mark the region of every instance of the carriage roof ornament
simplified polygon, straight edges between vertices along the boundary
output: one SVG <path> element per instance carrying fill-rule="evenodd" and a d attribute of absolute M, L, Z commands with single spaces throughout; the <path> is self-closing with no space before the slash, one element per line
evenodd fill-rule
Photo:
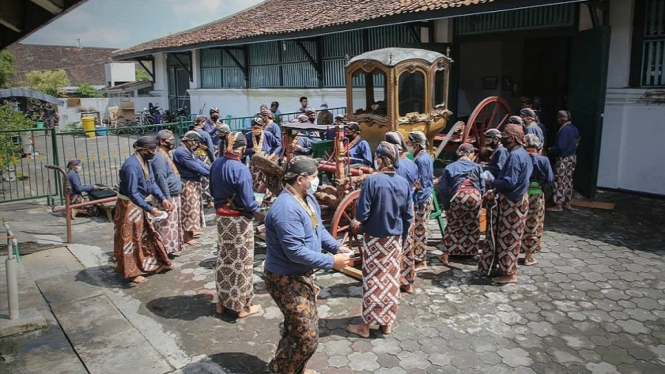
<path fill-rule="evenodd" d="M 446 50 L 446 56 L 449 57 L 450 57 L 450 51 L 451 51 L 450 47 L 447 47 Z"/>
<path fill-rule="evenodd" d="M 389 64 L 392 65 L 393 59 L 393 54 L 391 51 L 389 54 Z"/>
<path fill-rule="evenodd" d="M 345 66 L 349 66 L 348 65 L 350 61 L 350 57 L 349 54 L 345 54 Z"/>

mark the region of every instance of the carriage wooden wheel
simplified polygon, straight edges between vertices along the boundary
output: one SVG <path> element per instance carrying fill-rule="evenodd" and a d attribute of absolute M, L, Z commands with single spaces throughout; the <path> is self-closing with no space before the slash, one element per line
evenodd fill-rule
<path fill-rule="evenodd" d="M 511 114 L 510 106 L 503 98 L 496 96 L 492 96 L 485 99 L 479 103 L 471 114 L 468 120 L 461 138 L 461 143 L 471 143 L 480 149 L 484 144 L 484 132 L 491 128 L 497 128 L 501 130 Z"/>
<path fill-rule="evenodd" d="M 331 222 L 331 235 L 339 241 L 343 245 L 351 249 L 357 256 L 362 252 L 363 238 L 361 233 L 353 233 L 351 229 L 351 223 L 355 217 L 356 204 L 360 194 L 360 189 L 350 193 L 341 201 L 336 210 Z M 361 257 L 352 257 L 350 264 L 342 271 L 345 273 L 358 279 L 362 277 L 361 273 L 352 266 L 358 266 L 361 262 Z"/>

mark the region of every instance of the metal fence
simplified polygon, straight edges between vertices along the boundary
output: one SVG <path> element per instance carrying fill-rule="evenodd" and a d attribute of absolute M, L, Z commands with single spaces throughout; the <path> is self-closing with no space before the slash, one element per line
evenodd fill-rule
<path fill-rule="evenodd" d="M 83 163 L 79 176 L 83 184 L 98 184 L 113 188 L 119 183 L 119 170 L 124 162 L 133 152 L 133 143 L 142 135 L 156 135 L 159 130 L 168 129 L 174 131 L 177 145 L 182 135 L 192 127 L 192 122 L 183 119 L 176 123 L 170 123 L 141 126 L 110 128 L 97 128 L 95 132 L 82 130 L 63 132 L 50 131 L 46 129 L 8 130 L 0 131 L 0 145 L 7 143 L 7 147 L 0 146 L 0 164 L 2 168 L 0 195 L 0 203 L 14 202 L 22 200 L 46 198 L 50 206 L 64 204 L 64 197 L 62 193 L 62 177 L 54 171 L 48 170 L 43 166 L 50 164 L 65 167 L 68 161 L 79 158 Z M 223 119 L 232 130 L 245 132 L 249 130 L 253 116 Z M 285 113 L 280 115 L 282 123 L 295 119 L 300 113 Z M 333 116 L 345 113 L 345 108 L 329 108 Z"/>

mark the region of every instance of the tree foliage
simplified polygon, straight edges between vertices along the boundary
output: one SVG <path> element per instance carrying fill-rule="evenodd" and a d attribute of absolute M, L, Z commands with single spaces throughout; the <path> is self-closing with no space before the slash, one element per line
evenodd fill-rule
<path fill-rule="evenodd" d="M 29 87 L 34 90 L 43 92 L 56 97 L 61 88 L 72 85 L 64 69 L 60 69 L 58 70 L 32 71 L 26 74 L 26 78 L 28 82 Z"/>
<path fill-rule="evenodd" d="M 141 67 L 136 67 L 135 72 L 135 78 L 137 82 L 142 81 L 146 81 L 150 80 L 150 77 L 148 73 Z"/>
<path fill-rule="evenodd" d="M 79 97 L 84 98 L 99 98 L 104 96 L 95 89 L 95 88 L 88 84 L 83 83 L 78 85 L 78 91 Z"/>
<path fill-rule="evenodd" d="M 9 86 L 9 83 L 14 76 L 16 72 L 14 67 L 15 57 L 11 52 L 7 51 L 0 51 L 0 88 L 5 88 Z"/>
<path fill-rule="evenodd" d="M 26 133 L 14 132 L 8 132 L 2 131 L 0 134 L 0 167 L 4 168 L 10 164 L 15 163 L 17 159 L 20 160 L 23 152 L 20 139 L 20 135 Z M 18 130 L 36 128 L 36 121 L 25 116 L 23 112 L 19 111 L 14 111 L 11 105 L 8 103 L 0 106 L 0 130 Z"/>

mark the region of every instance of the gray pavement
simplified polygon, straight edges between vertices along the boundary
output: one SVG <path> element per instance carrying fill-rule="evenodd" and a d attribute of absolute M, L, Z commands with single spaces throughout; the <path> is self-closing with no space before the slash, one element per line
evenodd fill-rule
<path fill-rule="evenodd" d="M 316 281 L 323 288 L 319 299 L 320 345 L 309 367 L 324 373 L 665 373 L 665 234 L 659 226 L 665 214 L 665 201 L 605 193 L 602 198 L 618 203 L 614 212 L 583 209 L 547 214 L 541 263 L 534 267 L 519 267 L 520 284 L 498 287 L 477 272 L 471 261 L 454 262 L 447 268 L 437 261 L 438 249 L 429 252 L 429 270 L 418 274 L 416 294 L 402 296 L 395 332 L 386 336 L 373 329 L 370 340 L 350 336 L 344 331 L 347 324 L 358 322 L 361 308 L 361 282 L 335 272 L 317 272 Z M 77 219 L 74 235 L 76 244 L 25 255 L 23 264 L 32 276 L 66 336 L 79 360 L 90 373 L 127 371 L 201 373 L 264 373 L 278 341 L 281 314 L 265 290 L 260 267 L 266 249 L 257 241 L 255 263 L 255 301 L 264 308 L 259 315 L 243 320 L 214 316 L 214 273 L 208 260 L 214 259 L 216 235 L 211 227 L 206 228 L 200 245 L 176 258 L 174 271 L 149 277 L 150 282 L 137 286 L 126 285 L 112 270 L 112 225 L 97 219 Z M 14 361 L 39 363 L 46 360 L 24 348 L 12 357 Z M 64 219 L 49 217 L 48 234 L 64 237 Z M 432 246 L 437 246 L 438 227 L 431 221 Z M 31 220 L 49 215 L 33 211 Z M 0 347 L 11 342 L 0 340 Z M 0 371 L 8 364 L 0 362 Z"/>

